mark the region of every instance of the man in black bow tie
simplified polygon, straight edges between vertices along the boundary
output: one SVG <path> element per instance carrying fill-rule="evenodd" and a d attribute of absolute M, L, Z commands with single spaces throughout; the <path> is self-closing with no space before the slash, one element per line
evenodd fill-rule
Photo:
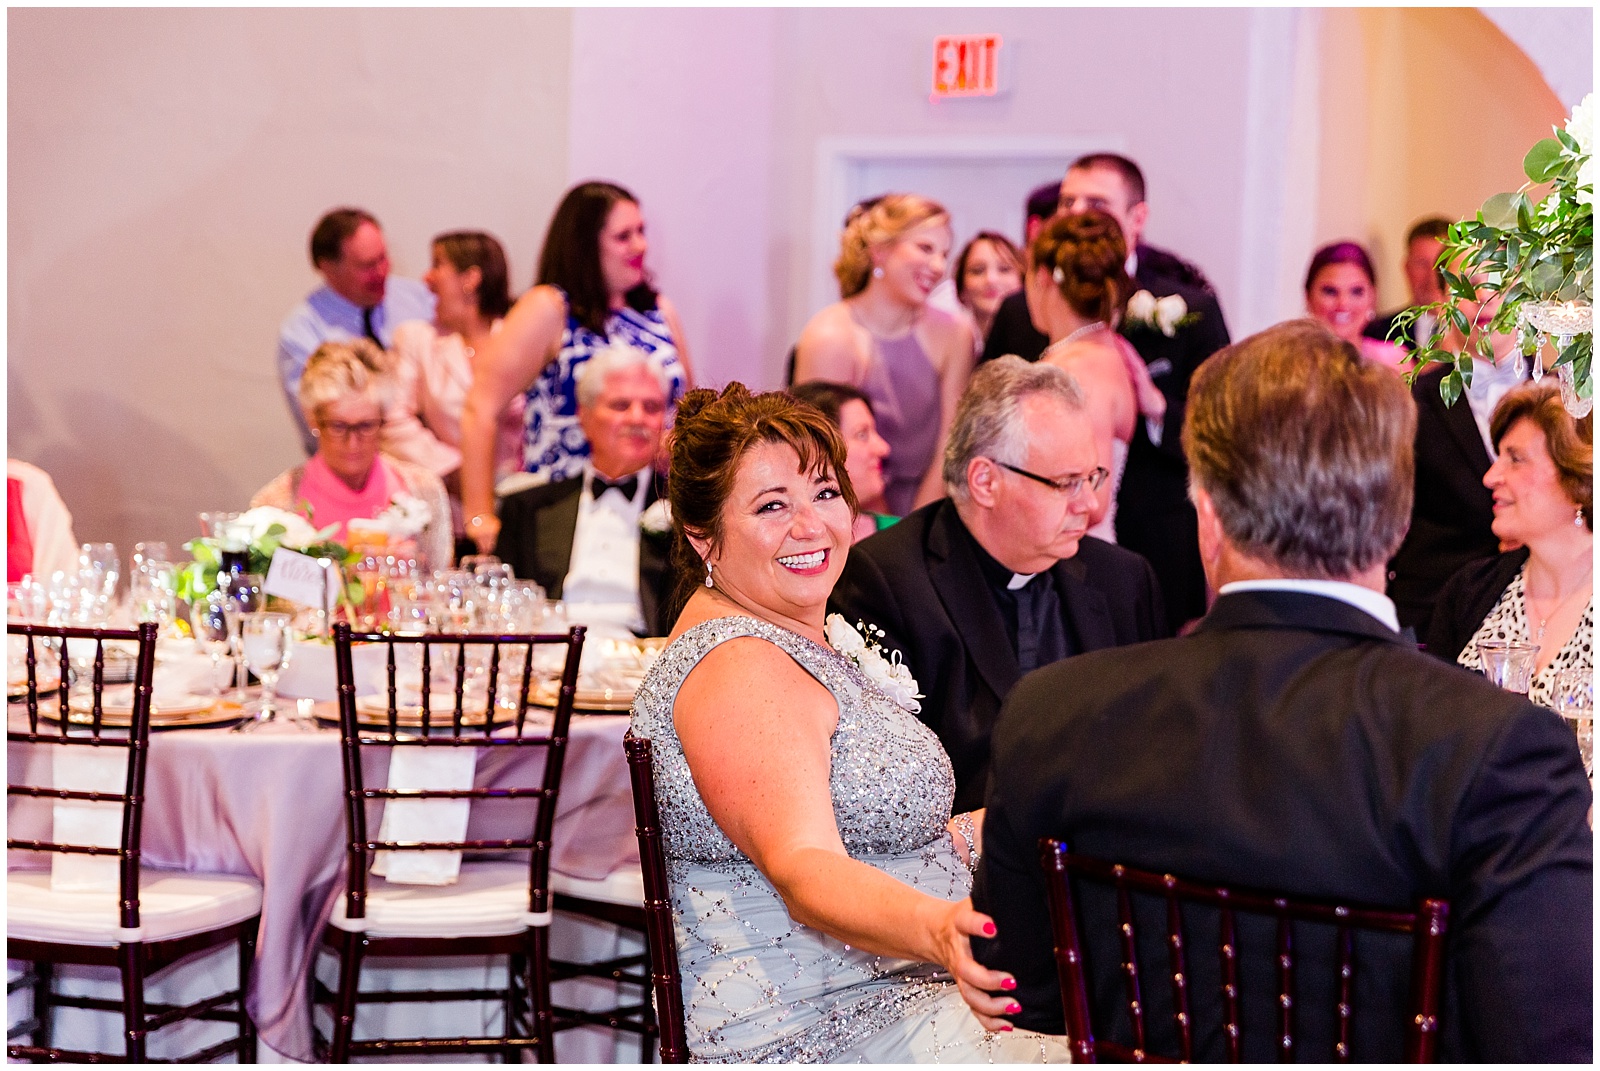
<path fill-rule="evenodd" d="M 1108 475 L 1098 462 L 1083 395 L 1070 375 L 1055 366 L 1008 358 L 984 365 L 975 373 L 957 409 L 942 465 L 949 497 L 920 508 L 895 525 L 854 545 L 830 603 L 851 625 L 859 621 L 883 630 L 882 647 L 900 652 L 924 694 L 920 716 L 938 734 L 953 765 L 956 813 L 980 807 L 988 774 L 989 736 L 1001 703 L 1023 673 L 1071 655 L 1167 635 L 1154 575 L 1140 556 L 1086 535 L 1094 491 Z"/>
<path fill-rule="evenodd" d="M 1094 153 L 1079 158 L 1068 169 L 1060 187 L 1059 212 L 1074 213 L 1094 208 L 1112 215 L 1120 225 L 1129 254 L 1127 268 L 1139 294 L 1165 302 L 1153 312 L 1148 301 L 1133 302 L 1119 328 L 1142 357 L 1168 404 L 1160 438 L 1153 440 L 1143 420 L 1137 423 L 1117 497 L 1116 541 L 1149 559 L 1161 583 L 1170 626 L 1175 630 L 1206 612 L 1206 589 L 1195 540 L 1195 513 L 1187 498 L 1187 468 L 1180 446 L 1188 382 L 1201 362 L 1230 341 L 1218 299 L 1200 271 L 1181 258 L 1141 242 L 1148 215 L 1143 173 L 1133 161 L 1114 153 Z M 1036 361 L 1048 341 L 1032 325 L 1024 291 L 1018 291 L 1001 304 L 983 354 L 986 361 L 1006 353 Z"/>
<path fill-rule="evenodd" d="M 580 372 L 577 387 L 578 421 L 592 449 L 583 474 L 510 495 L 503 501 L 496 553 L 519 577 L 536 580 L 552 599 L 563 599 L 572 620 L 620 633 L 660 636 L 671 629 L 665 615 L 671 579 L 668 557 L 670 529 L 661 513 L 653 465 L 661 446 L 668 385 L 660 369 L 645 352 L 620 345 L 594 354 Z"/>

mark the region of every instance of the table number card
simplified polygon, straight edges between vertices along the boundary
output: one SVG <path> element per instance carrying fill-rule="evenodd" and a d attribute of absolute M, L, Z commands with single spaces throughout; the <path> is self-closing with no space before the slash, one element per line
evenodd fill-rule
<path fill-rule="evenodd" d="M 315 608 L 331 608 L 337 605 L 341 582 L 338 566 L 327 559 L 319 559 L 281 547 L 274 552 L 263 586 L 264 593 Z"/>

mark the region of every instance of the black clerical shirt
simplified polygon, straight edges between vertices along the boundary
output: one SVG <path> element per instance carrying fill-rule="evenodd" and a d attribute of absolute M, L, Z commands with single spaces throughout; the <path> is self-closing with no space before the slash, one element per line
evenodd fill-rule
<path fill-rule="evenodd" d="M 1020 672 L 1026 673 L 1075 653 L 1065 621 L 1059 594 L 1051 571 L 1047 569 L 1018 584 L 1021 574 L 1015 574 L 992 557 L 961 524 L 959 529 L 970 540 L 985 581 L 1001 611 L 1011 649 L 1016 653 Z"/>

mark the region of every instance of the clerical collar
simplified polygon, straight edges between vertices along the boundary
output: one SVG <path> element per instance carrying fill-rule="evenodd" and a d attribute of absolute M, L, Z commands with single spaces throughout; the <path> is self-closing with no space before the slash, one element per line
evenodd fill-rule
<path fill-rule="evenodd" d="M 1037 574 L 1021 574 L 1013 573 L 1010 580 L 1006 584 L 1007 590 L 1016 591 L 1027 585 Z"/>
<path fill-rule="evenodd" d="M 1026 586 L 1037 574 L 1019 574 L 1012 571 L 996 560 L 962 523 L 961 528 L 969 540 L 974 550 L 980 569 L 989 585 L 994 589 L 1014 592 Z"/>

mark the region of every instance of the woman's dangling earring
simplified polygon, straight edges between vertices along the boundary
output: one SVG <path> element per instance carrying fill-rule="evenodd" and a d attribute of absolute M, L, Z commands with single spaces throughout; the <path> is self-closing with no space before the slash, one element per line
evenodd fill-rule
<path fill-rule="evenodd" d="M 708 589 L 713 587 L 714 585 L 712 573 L 712 566 L 710 562 L 706 560 L 706 574 L 705 585 Z"/>
<path fill-rule="evenodd" d="M 880 266 L 875 266 L 872 270 L 872 277 L 880 279 L 884 277 L 884 269 Z"/>
<path fill-rule="evenodd" d="M 1575 516 L 1574 523 L 1575 527 L 1581 528 L 1585 527 L 1585 522 L 1583 510 L 1580 505 L 1575 508 Z"/>

